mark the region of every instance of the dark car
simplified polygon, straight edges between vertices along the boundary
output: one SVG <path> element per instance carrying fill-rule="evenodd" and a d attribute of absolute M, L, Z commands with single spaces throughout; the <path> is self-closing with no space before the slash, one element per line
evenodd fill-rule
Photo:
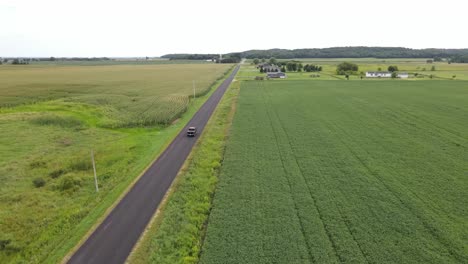
<path fill-rule="evenodd" d="M 194 137 L 196 134 L 196 127 L 189 127 L 187 131 L 187 136 L 190 137 Z"/>

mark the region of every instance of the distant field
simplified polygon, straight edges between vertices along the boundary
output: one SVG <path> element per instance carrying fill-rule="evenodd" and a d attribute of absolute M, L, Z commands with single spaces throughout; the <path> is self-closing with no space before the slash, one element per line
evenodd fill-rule
<path fill-rule="evenodd" d="M 9 107 L 59 99 L 63 102 L 81 103 L 98 107 L 103 113 L 108 118 L 99 125 L 111 127 L 123 127 L 144 125 L 165 124 L 170 123 L 187 109 L 189 98 L 193 93 L 193 81 L 195 82 L 197 95 L 204 94 L 207 90 L 229 67 L 225 65 L 207 64 L 172 64 L 170 65 L 130 65 L 79 67 L 75 66 L 36 66 L 32 65 L 20 66 L 6 66 L 0 67 L 0 107 Z"/>
<path fill-rule="evenodd" d="M 416 73 L 421 74 L 420 78 L 414 78 L 410 80 L 429 80 L 429 75 L 433 75 L 435 79 L 452 79 L 455 74 L 455 80 L 468 80 L 468 64 L 459 64 L 455 63 L 449 64 L 446 62 L 436 62 L 429 64 L 425 61 L 428 59 L 408 59 L 404 58 L 398 59 L 354 58 L 340 58 L 338 59 L 294 59 L 303 63 L 303 65 L 310 64 L 319 65 L 323 67 L 323 71 L 319 73 L 308 73 L 304 72 L 300 73 L 296 72 L 287 72 L 288 78 L 291 79 L 329 80 L 335 80 L 339 78 L 343 78 L 343 76 L 335 76 L 336 66 L 341 62 L 346 61 L 356 63 L 359 67 L 359 72 L 374 71 L 378 71 L 379 67 L 382 71 L 386 71 L 390 65 L 394 65 L 398 66 L 399 70 L 403 72 Z M 262 76 L 255 67 L 251 66 L 249 67 L 244 67 L 244 71 L 239 74 L 240 79 L 251 79 L 257 76 Z M 356 80 L 361 79 L 357 76 L 351 76 L 351 80 Z M 309 77 L 313 74 L 318 74 L 321 76 L 317 78 Z M 435 71 L 431 71 L 432 66 L 435 66 Z M 253 62 L 250 59 L 248 63 Z M 287 60 L 279 60 L 282 61 L 289 61 Z"/>
<path fill-rule="evenodd" d="M 35 65 L 18 66 L 0 65 L 0 181 L 0 263 L 57 263 L 77 243 L 96 221 L 178 132 L 206 99 L 208 90 L 233 65 L 198 64 L 180 65 L 57 66 Z M 100 191 L 96 194 L 91 163 L 91 150 L 94 150 Z M 192 80 L 196 80 L 197 100 L 188 100 L 192 93 Z"/>
<path fill-rule="evenodd" d="M 29 65 L 39 65 L 62 66 L 67 65 L 74 66 L 78 65 L 83 66 L 87 66 L 110 65 L 147 65 L 170 64 L 214 64 L 213 62 L 209 62 L 202 60 L 180 60 L 158 59 L 152 59 L 148 60 L 140 59 L 127 59 L 124 58 L 120 59 L 107 60 L 85 61 L 74 61 L 70 60 L 64 61 L 59 60 L 53 61 L 34 61 Z"/>
<path fill-rule="evenodd" d="M 242 81 L 239 100 L 207 229 L 207 235 L 202 250 L 201 263 L 468 263 L 468 174 L 468 82 L 462 81 L 364 81 L 281 81 Z"/>

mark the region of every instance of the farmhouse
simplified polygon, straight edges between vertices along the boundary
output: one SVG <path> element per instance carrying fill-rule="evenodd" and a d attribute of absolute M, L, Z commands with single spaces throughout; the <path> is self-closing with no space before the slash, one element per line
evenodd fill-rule
<path fill-rule="evenodd" d="M 369 78 L 391 78 L 391 74 L 393 73 L 387 71 L 383 72 L 384 71 L 380 71 L 376 72 L 366 72 L 366 77 Z"/>
<path fill-rule="evenodd" d="M 377 72 L 366 72 L 366 77 L 369 78 L 391 78 L 392 76 L 392 72 L 384 71 L 386 72 L 379 71 Z M 405 72 L 400 72 L 402 73 L 397 73 L 397 78 L 408 78 L 409 76 L 409 74 Z"/>
<path fill-rule="evenodd" d="M 267 63 L 262 63 L 257 66 L 258 69 L 262 68 L 264 72 L 280 72 L 281 70 L 281 68 L 280 67 L 276 65 L 272 65 Z"/>
<path fill-rule="evenodd" d="M 398 73 L 397 76 L 399 78 L 408 78 L 409 76 L 409 74 L 405 72 L 401 72 L 403 73 Z"/>
<path fill-rule="evenodd" d="M 286 78 L 286 74 L 283 72 L 271 72 L 267 73 L 267 78 L 279 78 L 283 79 Z"/>

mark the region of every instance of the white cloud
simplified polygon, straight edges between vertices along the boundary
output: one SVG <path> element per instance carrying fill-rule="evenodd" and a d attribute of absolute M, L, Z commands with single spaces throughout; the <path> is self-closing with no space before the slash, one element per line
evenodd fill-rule
<path fill-rule="evenodd" d="M 221 53 L 251 49 L 282 48 L 304 48 L 363 45 L 368 46 L 401 46 L 415 48 L 468 48 L 468 38 L 465 33 L 466 22 L 463 12 L 466 8 L 464 1 L 449 0 L 439 1 L 410 1 L 406 0 L 378 1 L 363 0 L 353 1 L 312 1 L 308 0 L 282 1 L 218 1 L 212 0 L 146 1 L 142 0 L 124 1 L 85 0 L 79 1 L 35 0 L 0 0 L 0 56 L 154 56 L 172 52 L 209 53 Z"/>

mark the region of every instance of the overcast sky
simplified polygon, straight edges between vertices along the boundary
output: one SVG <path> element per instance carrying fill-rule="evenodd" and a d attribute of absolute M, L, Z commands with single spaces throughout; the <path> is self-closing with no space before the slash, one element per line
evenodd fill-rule
<path fill-rule="evenodd" d="M 0 56 L 107 56 L 111 57 L 126 56 L 159 56 L 168 53 L 223 53 L 253 49 L 286 48 L 317 48 L 343 46 L 394 46 L 414 48 L 468 48 L 468 19 L 466 15 L 468 4 L 466 0 L 390 0 L 386 1 L 364 0 L 332 0 L 328 1 L 300 0 L 248 0 L 227 1 L 217 0 L 130 0 L 126 1 L 112 0 L 0 0 Z"/>

